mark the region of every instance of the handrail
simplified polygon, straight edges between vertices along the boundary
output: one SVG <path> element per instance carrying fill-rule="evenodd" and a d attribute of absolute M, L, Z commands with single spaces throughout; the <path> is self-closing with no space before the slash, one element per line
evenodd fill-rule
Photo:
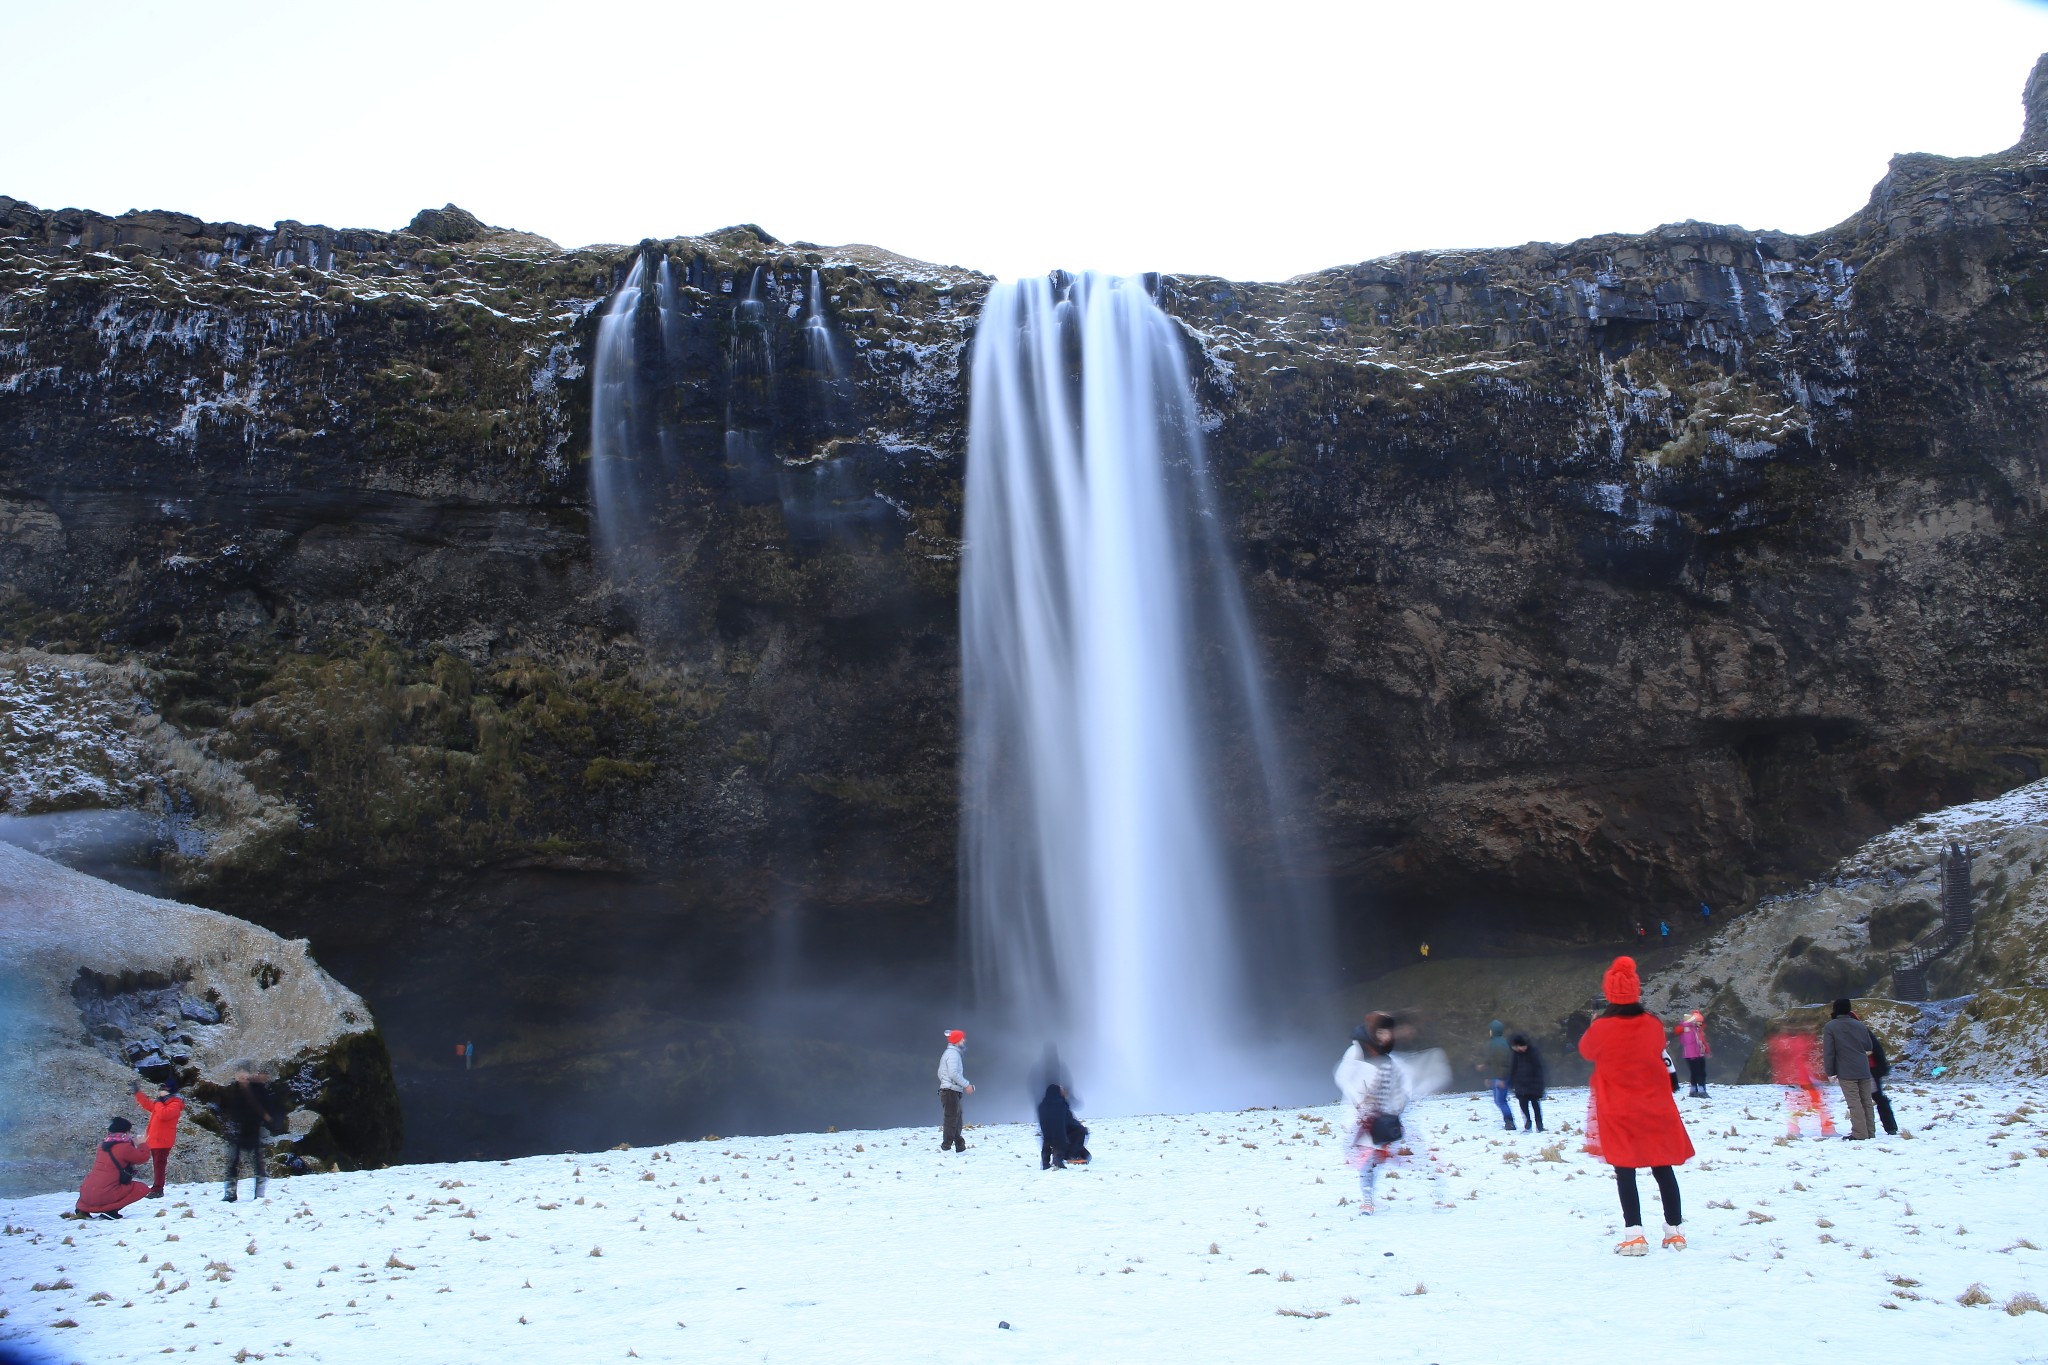
<path fill-rule="evenodd" d="M 1974 928 L 1973 896 L 1971 882 L 1973 851 L 1959 842 L 1951 842 L 1940 857 L 1942 884 L 1941 899 L 1942 921 L 1938 927 L 1909 947 L 1893 962 L 1893 994 L 1901 1000 L 1918 1001 L 1927 999 L 1926 968 L 1970 938 Z"/>

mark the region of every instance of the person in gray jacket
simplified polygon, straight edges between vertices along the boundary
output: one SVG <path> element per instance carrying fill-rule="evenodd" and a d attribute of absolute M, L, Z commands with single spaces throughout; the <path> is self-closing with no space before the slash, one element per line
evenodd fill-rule
<path fill-rule="evenodd" d="M 1851 1117 L 1851 1140 L 1867 1140 L 1873 1136 L 1874 1125 L 1872 1053 L 1877 1045 L 1868 1028 L 1853 1015 L 1853 1002 L 1846 998 L 1833 1001 L 1830 1019 L 1822 1031 L 1824 1073 L 1837 1082 Z"/>
<path fill-rule="evenodd" d="M 947 1046 L 941 1057 L 937 1070 L 943 1120 L 941 1151 L 967 1149 L 961 1130 L 963 1125 L 962 1100 L 964 1095 L 973 1093 L 974 1086 L 965 1079 L 961 1051 L 965 1042 L 965 1033 L 956 1029 L 945 1033 Z"/>

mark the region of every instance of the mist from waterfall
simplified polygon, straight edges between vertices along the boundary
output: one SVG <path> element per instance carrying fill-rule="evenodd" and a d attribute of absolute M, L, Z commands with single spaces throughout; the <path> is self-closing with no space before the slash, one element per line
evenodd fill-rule
<path fill-rule="evenodd" d="M 1301 1076 L 1273 1048 L 1296 1013 L 1282 1004 L 1321 990 L 1320 918 L 1291 888 L 1311 883 L 1288 846 L 1285 785 L 1255 648 L 1208 475 L 1181 331 L 1135 279 L 1061 276 L 999 285 L 988 295 L 973 359 L 962 591 L 964 745 L 963 883 L 978 1014 L 1016 1056 L 1055 1046 L 1098 1112 L 1137 1112 L 1302 1099 Z M 1245 865 L 1242 848 L 1263 850 L 1260 874 Z"/>

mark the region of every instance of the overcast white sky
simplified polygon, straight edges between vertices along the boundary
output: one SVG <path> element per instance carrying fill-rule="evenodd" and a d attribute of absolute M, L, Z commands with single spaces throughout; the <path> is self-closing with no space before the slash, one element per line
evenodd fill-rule
<path fill-rule="evenodd" d="M 247 6 L 0 1 L 7 127 L 0 139 L 0 191 L 47 207 L 175 208 L 215 219 L 392 227 L 443 201 L 570 245 L 697 232 L 749 220 L 786 239 L 870 244 L 1010 276 L 1052 268 L 1162 269 L 1270 279 L 1399 250 L 1560 240 L 1690 218 L 1803 232 L 1853 213 L 1897 150 L 1981 155 L 2018 139 L 2024 76 L 2048 44 L 2048 7 L 2023 0 L 1715 0 L 1520 0 L 1249 0 L 1139 5 L 1116 0 L 878 0 L 780 4 L 387 0 Z"/>

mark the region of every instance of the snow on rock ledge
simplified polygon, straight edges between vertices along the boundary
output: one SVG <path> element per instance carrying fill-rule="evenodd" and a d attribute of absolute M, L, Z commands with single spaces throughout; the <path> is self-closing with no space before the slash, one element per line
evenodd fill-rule
<path fill-rule="evenodd" d="M 1836 865 L 1830 877 L 1795 894 L 1765 900 L 1646 983 L 1645 1005 L 1669 1020 L 1697 1007 L 1707 1010 L 1728 1064 L 1769 1029 L 1809 1023 L 1809 1006 L 1842 996 L 1875 1003 L 1858 1008 L 1876 1026 L 1908 1070 L 1923 1074 L 1938 1064 L 1957 1076 L 2048 1075 L 2048 891 L 2048 779 L 2021 786 L 1999 797 L 1929 812 L 1872 839 Z M 1887 1001 L 1895 958 L 1939 923 L 1940 852 L 1952 840 L 1972 847 L 1975 925 L 1969 940 L 1931 966 L 1928 981 L 1937 1002 L 1926 1007 Z"/>
<path fill-rule="evenodd" d="M 157 1079 L 176 1071 L 188 1082 L 186 1118 L 169 1172 L 174 1182 L 217 1178 L 220 1146 L 203 1129 L 218 1126 L 209 1107 L 235 1058 L 254 1057 L 284 1082 L 292 1106 L 290 1143 L 316 1161 L 353 1165 L 381 1163 L 396 1155 L 402 1130 L 388 1054 L 365 1003 L 315 964 L 304 940 L 287 940 L 250 923 L 216 912 L 141 895 L 0 843 L 0 1092 L 10 1097 L 0 1116 L 0 1196 L 73 1187 L 110 1115 L 126 1115 L 141 1129 L 145 1116 L 131 1099 L 139 1068 Z"/>

